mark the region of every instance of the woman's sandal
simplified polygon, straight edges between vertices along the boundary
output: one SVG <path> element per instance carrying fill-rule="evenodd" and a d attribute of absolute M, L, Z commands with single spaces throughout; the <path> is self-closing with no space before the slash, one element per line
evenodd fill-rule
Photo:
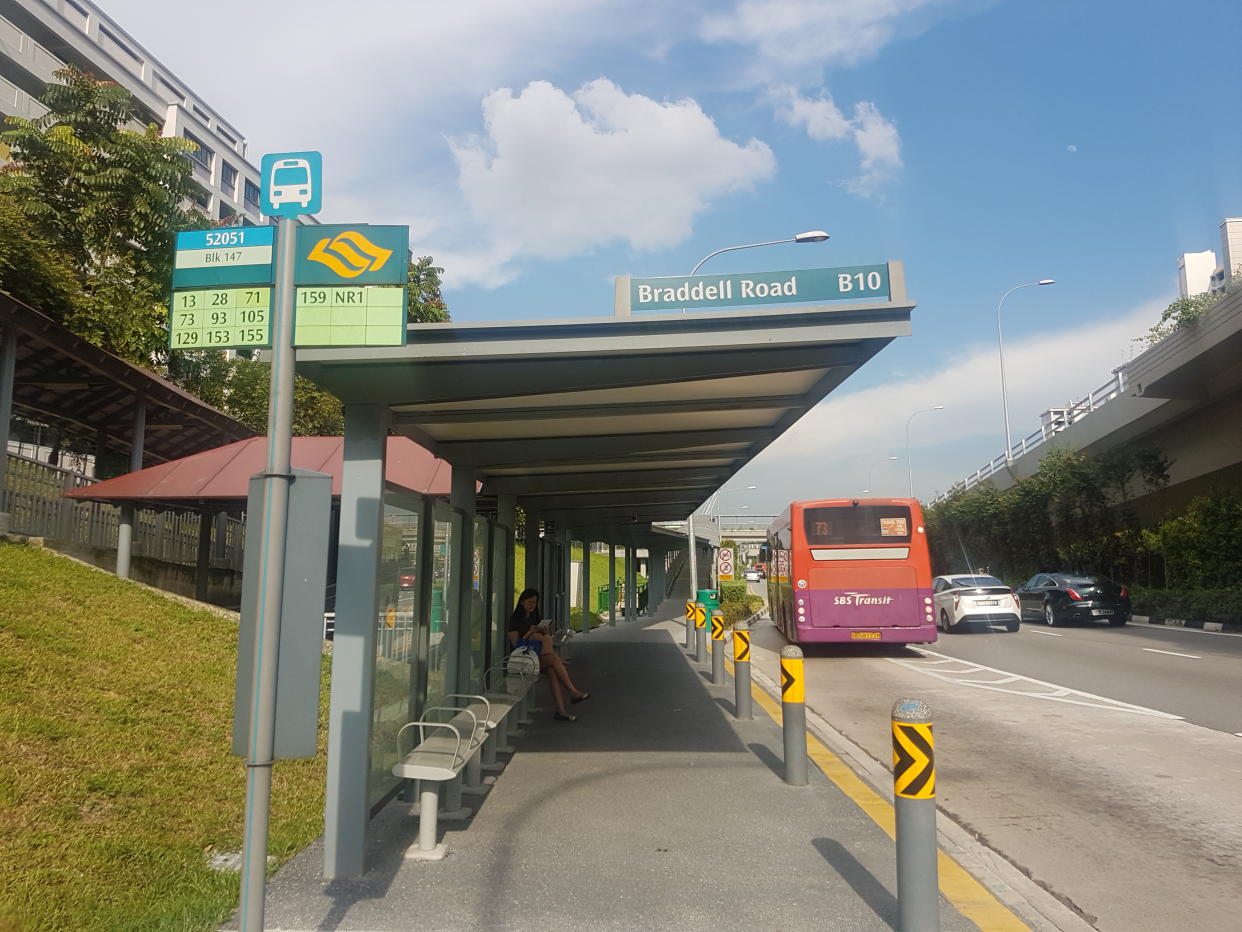
<path fill-rule="evenodd" d="M 584 701 L 590 698 L 590 693 L 584 693 L 580 696 L 574 696 L 570 698 L 571 703 L 574 704 Z"/>
<path fill-rule="evenodd" d="M 577 721 L 576 716 L 568 714 L 563 714 L 558 712 L 554 714 L 554 719 L 560 721 Z"/>

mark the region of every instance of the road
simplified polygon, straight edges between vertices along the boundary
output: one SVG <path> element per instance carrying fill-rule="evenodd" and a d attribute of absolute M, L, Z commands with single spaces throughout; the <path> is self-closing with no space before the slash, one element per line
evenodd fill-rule
<path fill-rule="evenodd" d="M 928 702 L 936 719 L 937 801 L 941 809 L 1102 930 L 1139 932 L 1174 929 L 1231 930 L 1242 928 L 1235 903 L 1242 861 L 1242 737 L 1237 699 L 1242 692 L 1242 639 L 1196 631 L 1142 626 L 1049 629 L 1026 622 L 1018 633 L 990 632 L 945 636 L 925 650 L 868 646 L 807 647 L 807 704 L 838 732 L 876 761 L 891 764 L 890 708 L 898 697 L 915 696 Z M 759 626 L 753 637 L 755 663 L 773 677 L 784 638 L 771 626 Z"/>

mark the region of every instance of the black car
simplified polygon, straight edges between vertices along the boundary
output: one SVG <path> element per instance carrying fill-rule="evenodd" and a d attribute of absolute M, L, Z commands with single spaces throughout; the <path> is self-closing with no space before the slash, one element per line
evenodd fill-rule
<path fill-rule="evenodd" d="M 1054 573 L 1040 573 L 1016 591 L 1023 620 L 1042 621 L 1053 627 L 1071 621 L 1107 622 L 1115 627 L 1125 625 L 1131 616 L 1131 605 L 1127 589 L 1102 576 Z"/>

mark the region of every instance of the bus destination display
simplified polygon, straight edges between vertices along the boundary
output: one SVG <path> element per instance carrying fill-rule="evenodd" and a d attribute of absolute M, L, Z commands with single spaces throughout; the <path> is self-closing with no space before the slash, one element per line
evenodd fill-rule
<path fill-rule="evenodd" d="M 266 347 L 271 345 L 271 287 L 242 287 L 235 288 L 191 289 L 174 291 L 171 303 L 170 324 L 170 346 L 174 349 L 210 349 Z"/>

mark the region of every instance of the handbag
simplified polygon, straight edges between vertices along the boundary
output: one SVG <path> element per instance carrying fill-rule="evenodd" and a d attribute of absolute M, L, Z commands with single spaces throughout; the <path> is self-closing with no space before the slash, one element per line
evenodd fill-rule
<path fill-rule="evenodd" d="M 523 645 L 514 648 L 507 658 L 505 667 L 507 675 L 522 676 L 534 676 L 539 674 L 539 662 L 538 655 L 531 647 Z"/>

